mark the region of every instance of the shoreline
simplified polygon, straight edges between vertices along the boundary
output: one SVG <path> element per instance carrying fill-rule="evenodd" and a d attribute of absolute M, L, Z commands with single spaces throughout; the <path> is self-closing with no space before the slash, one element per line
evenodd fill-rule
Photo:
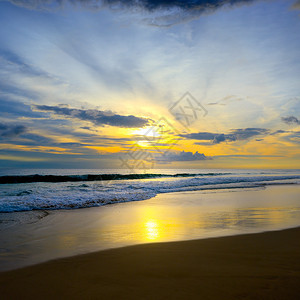
<path fill-rule="evenodd" d="M 196 240 L 175 242 L 151 243 L 106 250 L 59 259 L 15 270 L 0 273 L 0 291 L 5 299 L 38 299 L 42 293 L 44 299 L 50 299 L 56 297 L 77 299 L 82 298 L 133 299 L 163 299 L 167 297 L 174 299 L 195 298 L 216 299 L 297 299 L 300 292 L 300 227 L 291 229 Z"/>
<path fill-rule="evenodd" d="M 28 214 L 30 223 L 23 224 L 26 216 L 19 212 L 16 225 L 1 231 L 0 244 L 0 271 L 8 271 L 57 259 L 67 257 L 109 249 L 115 249 L 133 245 L 203 239 L 280 230 L 299 226 L 300 211 L 298 198 L 300 185 L 296 186 L 271 186 L 266 189 L 224 191 L 212 192 L 181 192 L 159 195 L 151 200 L 122 203 L 95 208 L 59 211 L 51 211 L 47 217 L 41 218 L 35 222 L 32 213 Z"/>
<path fill-rule="evenodd" d="M 258 174 L 251 176 L 247 173 L 243 175 L 228 173 L 232 176 L 222 178 L 226 173 L 207 173 L 201 175 L 212 175 L 207 177 L 192 178 L 195 174 L 190 174 L 182 173 L 182 178 L 178 182 L 179 174 L 170 174 L 162 181 L 170 183 L 167 185 L 159 184 L 157 189 L 154 182 L 162 177 L 151 178 L 152 174 L 140 174 L 140 176 L 145 175 L 146 178 L 137 179 L 117 180 L 115 182 L 113 190 L 108 190 L 104 193 L 98 188 L 106 185 L 102 183 L 108 181 L 108 183 L 115 180 L 96 181 L 97 188 L 94 187 L 93 180 L 74 181 L 33 181 L 8 181 L 8 185 L 18 186 L 24 184 L 34 184 L 36 188 L 31 190 L 24 187 L 22 191 L 18 191 L 17 196 L 20 196 L 20 203 L 16 202 L 11 203 L 10 200 L 0 208 L 2 213 L 9 213 L 26 211 L 29 205 L 31 211 L 46 210 L 57 210 L 87 208 L 103 206 L 111 204 L 147 200 L 152 199 L 161 194 L 180 192 L 226 190 L 256 188 L 265 188 L 269 186 L 298 185 L 299 183 L 300 175 L 283 175 Z M 61 187 L 63 202 L 54 197 L 52 192 L 49 193 L 49 188 L 45 187 L 50 184 L 65 184 L 68 192 Z M 31 197 L 38 196 L 41 191 L 47 194 L 46 201 L 30 201 Z M 65 175 L 26 175 L 14 177 L 25 177 L 31 179 L 38 177 L 65 177 Z M 125 190 L 114 192 L 118 182 L 125 184 Z M 75 176 L 94 176 L 97 180 L 100 175 L 70 175 L 70 180 Z M 195 180 L 199 180 L 191 184 L 186 180 Z M 141 187 L 137 182 L 145 182 Z M 135 191 L 132 194 L 132 183 Z M 119 176 L 130 176 L 134 174 L 124 175 Z M 115 175 L 103 174 L 108 176 Z M 5 178 L 10 176 L 1 176 Z M 26 201 L 25 207 L 23 201 Z M 147 175 L 151 175 L 148 179 Z M 21 198 L 25 195 L 25 199 Z M 39 191 L 37 192 L 37 186 Z"/>

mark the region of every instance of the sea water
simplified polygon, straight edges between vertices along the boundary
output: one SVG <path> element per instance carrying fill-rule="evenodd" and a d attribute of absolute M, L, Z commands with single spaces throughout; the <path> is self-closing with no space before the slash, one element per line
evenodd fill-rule
<path fill-rule="evenodd" d="M 158 194 L 185 191 L 242 188 L 251 188 L 277 184 L 296 184 L 300 182 L 300 170 L 234 170 L 218 169 L 210 170 L 153 170 L 141 171 L 137 170 L 133 172 L 129 170 L 93 170 L 39 169 L 35 170 L 31 169 L 1 169 L 0 174 L 0 212 L 14 212 L 38 210 L 71 209 L 94 207 L 115 203 L 145 200 L 154 197 Z"/>

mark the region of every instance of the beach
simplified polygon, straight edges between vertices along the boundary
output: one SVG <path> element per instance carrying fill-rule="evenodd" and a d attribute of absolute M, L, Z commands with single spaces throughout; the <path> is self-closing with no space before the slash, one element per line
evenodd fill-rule
<path fill-rule="evenodd" d="M 247 189 L 236 189 L 167 193 L 158 195 L 152 199 L 141 201 L 135 201 L 82 209 L 30 211 L 0 214 L 0 271 L 6 271 L 65 257 L 139 244 L 190 240 L 255 233 L 285 229 L 300 226 L 300 214 L 299 199 L 300 185 L 290 184 Z"/>
<path fill-rule="evenodd" d="M 2 299 L 153 299 L 299 299 L 300 287 L 300 228 L 287 230 L 189 241 L 146 244 L 102 251 L 94 253 L 56 260 L 33 266 L 13 271 L 0 273 L 0 291 Z"/>

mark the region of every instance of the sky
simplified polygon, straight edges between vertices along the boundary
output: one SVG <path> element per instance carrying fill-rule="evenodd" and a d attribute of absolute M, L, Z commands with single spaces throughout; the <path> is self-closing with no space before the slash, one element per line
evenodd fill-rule
<path fill-rule="evenodd" d="M 154 168 L 300 168 L 300 1 L 290 0 L 186 0 L 136 0 L 46 0 L 0 0 L 0 167 L 25 168 L 126 168 L 131 169 Z"/>

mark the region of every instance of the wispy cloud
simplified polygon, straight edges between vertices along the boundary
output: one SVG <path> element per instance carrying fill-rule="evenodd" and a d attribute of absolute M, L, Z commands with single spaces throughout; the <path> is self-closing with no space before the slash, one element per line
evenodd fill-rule
<path fill-rule="evenodd" d="M 240 101 L 244 99 L 241 97 L 239 97 L 234 95 L 230 95 L 228 96 L 227 96 L 219 100 L 219 101 L 207 103 L 206 105 L 211 105 L 209 106 L 218 105 L 224 106 L 232 102 Z"/>
<path fill-rule="evenodd" d="M 40 111 L 47 111 L 66 117 L 79 119 L 85 121 L 89 121 L 97 125 L 101 125 L 101 126 L 105 125 L 112 126 L 130 128 L 138 128 L 143 127 L 149 124 L 150 120 L 145 118 L 138 117 L 131 115 L 125 116 L 113 113 L 109 111 L 103 111 L 91 109 L 86 110 L 82 109 L 78 109 L 59 106 L 38 105 L 34 105 L 33 108 Z"/>
<path fill-rule="evenodd" d="M 300 143 L 300 131 L 288 131 L 290 132 L 286 132 L 288 133 L 282 137 L 281 138 L 282 140 L 287 141 L 291 143 L 299 145 Z"/>

